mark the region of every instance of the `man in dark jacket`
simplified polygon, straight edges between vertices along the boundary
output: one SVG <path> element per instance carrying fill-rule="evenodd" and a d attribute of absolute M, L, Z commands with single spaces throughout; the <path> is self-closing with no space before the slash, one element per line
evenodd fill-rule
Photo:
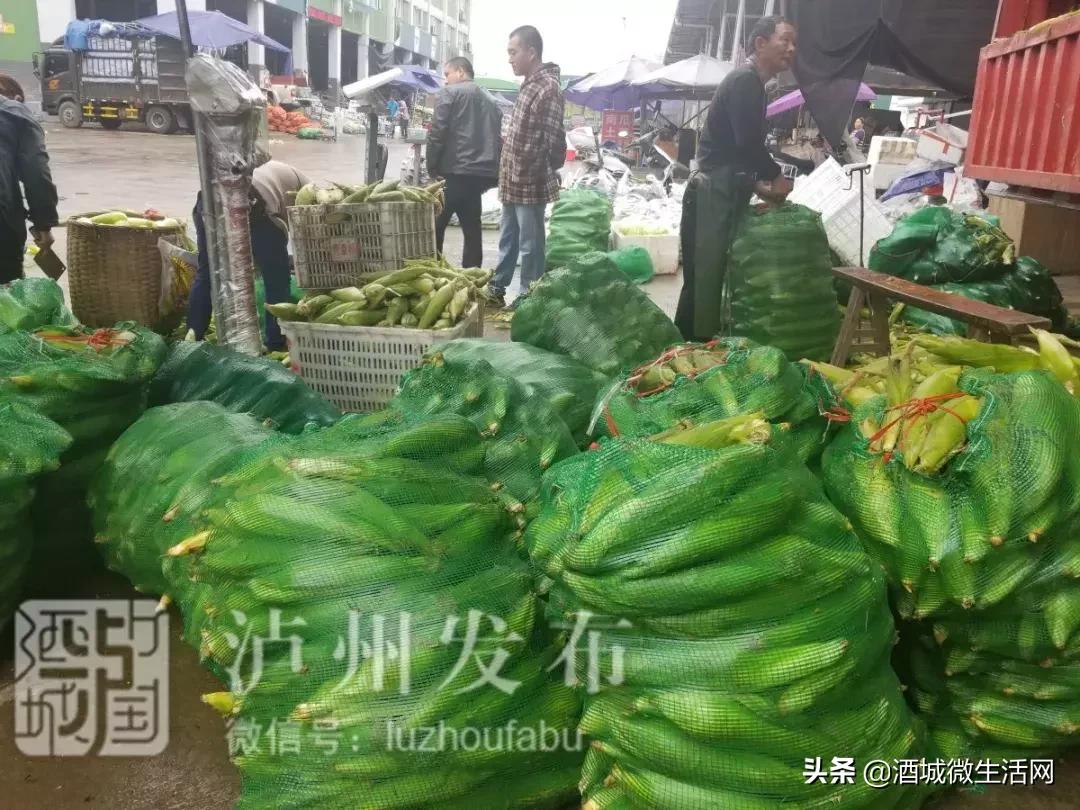
<path fill-rule="evenodd" d="M 0 284 L 21 278 L 28 220 L 32 223 L 31 232 L 37 245 L 44 249 L 53 243 L 51 228 L 58 224 L 57 193 L 51 177 L 43 130 L 23 102 L 24 96 L 21 86 L 13 79 L 0 73 Z"/>
<path fill-rule="evenodd" d="M 439 94 L 435 105 L 434 118 L 427 140 L 427 165 L 431 175 L 446 179 L 446 206 L 436 221 L 437 250 L 442 254 L 446 227 L 456 212 L 464 235 L 463 267 L 482 267 L 481 198 L 483 193 L 497 185 L 501 143 L 501 128 L 502 116 L 495 101 L 489 93 L 475 84 L 473 67 L 470 61 L 461 56 L 448 61 L 443 69 L 447 85 Z"/>

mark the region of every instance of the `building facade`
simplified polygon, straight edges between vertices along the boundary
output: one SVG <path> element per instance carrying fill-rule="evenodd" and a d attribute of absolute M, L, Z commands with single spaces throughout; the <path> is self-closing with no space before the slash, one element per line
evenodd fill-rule
<path fill-rule="evenodd" d="M 460 55 L 472 56 L 469 34 L 473 0 L 187 0 L 189 11 L 216 10 L 243 22 L 290 48 L 286 55 L 253 43 L 231 49 L 225 56 L 248 70 L 256 78 L 274 77 L 274 81 L 305 80 L 314 90 L 335 95 L 339 87 L 397 64 L 413 64 L 436 69 L 449 58 Z M 102 19 L 127 21 L 175 10 L 175 0 L 0 0 L 0 71 L 32 80 L 31 55 L 63 36 L 68 23 L 75 19 Z"/>

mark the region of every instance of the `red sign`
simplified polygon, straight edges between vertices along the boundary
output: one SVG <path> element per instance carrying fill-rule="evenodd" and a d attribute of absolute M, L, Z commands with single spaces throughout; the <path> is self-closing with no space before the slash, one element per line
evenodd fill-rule
<path fill-rule="evenodd" d="M 309 5 L 308 10 L 308 14 L 310 18 L 324 22 L 334 26 L 340 27 L 342 24 L 342 19 L 341 17 L 314 7 Z"/>
<path fill-rule="evenodd" d="M 634 117 L 632 111 L 605 110 L 602 115 L 601 134 L 600 140 L 602 144 L 610 142 L 617 144 L 620 148 L 624 148 L 633 140 L 634 124 Z M 626 135 L 620 135 L 623 131 Z"/>

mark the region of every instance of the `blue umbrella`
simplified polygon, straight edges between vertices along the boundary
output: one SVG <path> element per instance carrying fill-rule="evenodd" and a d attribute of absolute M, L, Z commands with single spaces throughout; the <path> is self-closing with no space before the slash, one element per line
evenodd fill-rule
<path fill-rule="evenodd" d="M 251 41 L 280 52 L 290 52 L 289 48 L 243 23 L 217 11 L 189 11 L 188 15 L 191 32 L 192 43 L 195 47 L 222 50 L 231 46 Z M 175 11 L 137 20 L 137 23 L 156 33 L 180 39 L 178 16 Z"/>

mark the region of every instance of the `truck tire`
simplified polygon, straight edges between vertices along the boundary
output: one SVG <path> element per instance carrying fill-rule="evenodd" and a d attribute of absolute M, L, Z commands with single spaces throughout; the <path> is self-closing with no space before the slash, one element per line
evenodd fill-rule
<path fill-rule="evenodd" d="M 145 122 L 148 130 L 158 134 L 170 134 L 175 130 L 176 124 L 176 120 L 173 113 L 169 108 L 162 106 L 153 106 L 147 109 L 145 117 Z"/>
<path fill-rule="evenodd" d="M 120 128 L 122 123 L 122 119 L 105 119 L 103 118 L 98 121 L 104 129 L 112 131 Z"/>
<path fill-rule="evenodd" d="M 83 117 L 82 110 L 78 103 L 70 99 L 62 102 L 59 106 L 57 112 L 59 118 L 63 126 L 67 128 L 78 128 L 82 126 L 83 122 Z"/>

